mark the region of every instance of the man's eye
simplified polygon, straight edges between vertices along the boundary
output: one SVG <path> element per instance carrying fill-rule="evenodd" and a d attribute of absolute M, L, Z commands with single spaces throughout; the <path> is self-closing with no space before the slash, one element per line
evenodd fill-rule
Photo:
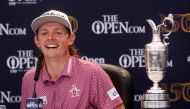
<path fill-rule="evenodd" d="M 39 34 L 43 35 L 46 35 L 48 33 L 46 32 L 43 32 Z"/>
<path fill-rule="evenodd" d="M 56 34 L 62 34 L 62 32 L 57 31 Z"/>

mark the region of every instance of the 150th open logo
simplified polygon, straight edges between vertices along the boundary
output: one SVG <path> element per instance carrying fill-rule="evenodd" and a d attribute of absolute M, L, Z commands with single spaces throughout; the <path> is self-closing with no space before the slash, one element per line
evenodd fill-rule
<path fill-rule="evenodd" d="M 180 30 L 184 32 L 190 32 L 190 13 L 186 13 L 188 14 L 175 14 L 173 15 L 174 17 L 175 24 L 173 32 L 179 31 Z M 167 32 L 170 30 L 166 27 L 164 28 L 163 28 L 162 32 Z M 161 20 L 162 21 L 166 15 L 164 14 L 160 14 Z"/>

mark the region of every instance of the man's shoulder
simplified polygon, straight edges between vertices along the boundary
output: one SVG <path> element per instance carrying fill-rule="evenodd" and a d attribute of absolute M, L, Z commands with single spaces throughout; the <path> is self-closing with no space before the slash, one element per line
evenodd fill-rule
<path fill-rule="evenodd" d="M 26 70 L 28 71 L 24 74 L 23 79 L 26 79 L 33 78 L 35 73 L 36 68 L 34 67 L 33 67 L 28 70 Z"/>
<path fill-rule="evenodd" d="M 99 64 L 87 61 L 86 60 L 78 59 L 77 65 L 81 67 L 82 68 L 84 68 L 90 70 L 95 69 L 93 70 L 100 69 L 100 65 Z"/>
<path fill-rule="evenodd" d="M 94 74 L 94 76 L 98 76 L 105 75 L 106 74 L 104 70 L 103 69 L 100 64 L 95 63 L 80 59 L 78 59 L 76 63 L 76 66 L 77 68 L 80 72 L 87 73 L 93 76 Z"/>

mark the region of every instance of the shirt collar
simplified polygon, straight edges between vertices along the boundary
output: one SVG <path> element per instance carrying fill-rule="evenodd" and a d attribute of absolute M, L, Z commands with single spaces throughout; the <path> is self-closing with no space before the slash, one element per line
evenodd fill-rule
<path fill-rule="evenodd" d="M 73 60 L 71 56 L 67 59 L 67 60 L 64 66 L 64 68 L 62 72 L 62 75 L 60 76 L 71 77 L 72 72 Z M 42 69 L 43 77 L 44 78 L 42 78 L 44 82 L 47 81 L 51 81 L 49 76 L 48 73 L 46 66 L 46 64 L 44 64 Z"/>

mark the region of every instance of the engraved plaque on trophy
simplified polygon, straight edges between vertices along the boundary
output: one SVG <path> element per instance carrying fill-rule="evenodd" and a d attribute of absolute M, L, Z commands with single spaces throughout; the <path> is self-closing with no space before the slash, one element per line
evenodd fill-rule
<path fill-rule="evenodd" d="M 170 39 L 168 37 L 171 33 L 173 29 L 174 25 L 173 17 L 172 14 L 169 14 L 168 17 L 165 17 L 162 23 L 157 26 L 155 24 L 151 19 L 148 19 L 147 21 L 150 25 L 152 29 L 153 33 L 152 43 L 151 41 L 150 43 L 145 45 L 145 62 L 147 75 L 149 79 L 153 82 L 153 86 L 143 94 L 143 99 L 141 102 L 141 108 L 146 109 L 165 109 L 170 108 L 170 104 L 168 100 L 168 95 L 165 90 L 160 87 L 159 88 L 159 83 L 163 78 L 166 72 L 167 60 L 168 50 L 168 44 L 170 44 L 166 42 L 166 39 Z M 168 20 L 172 25 L 171 29 L 167 34 L 163 34 L 164 37 L 163 42 L 161 41 L 160 36 L 160 31 L 162 27 L 163 26 L 167 26 L 166 23 Z"/>

